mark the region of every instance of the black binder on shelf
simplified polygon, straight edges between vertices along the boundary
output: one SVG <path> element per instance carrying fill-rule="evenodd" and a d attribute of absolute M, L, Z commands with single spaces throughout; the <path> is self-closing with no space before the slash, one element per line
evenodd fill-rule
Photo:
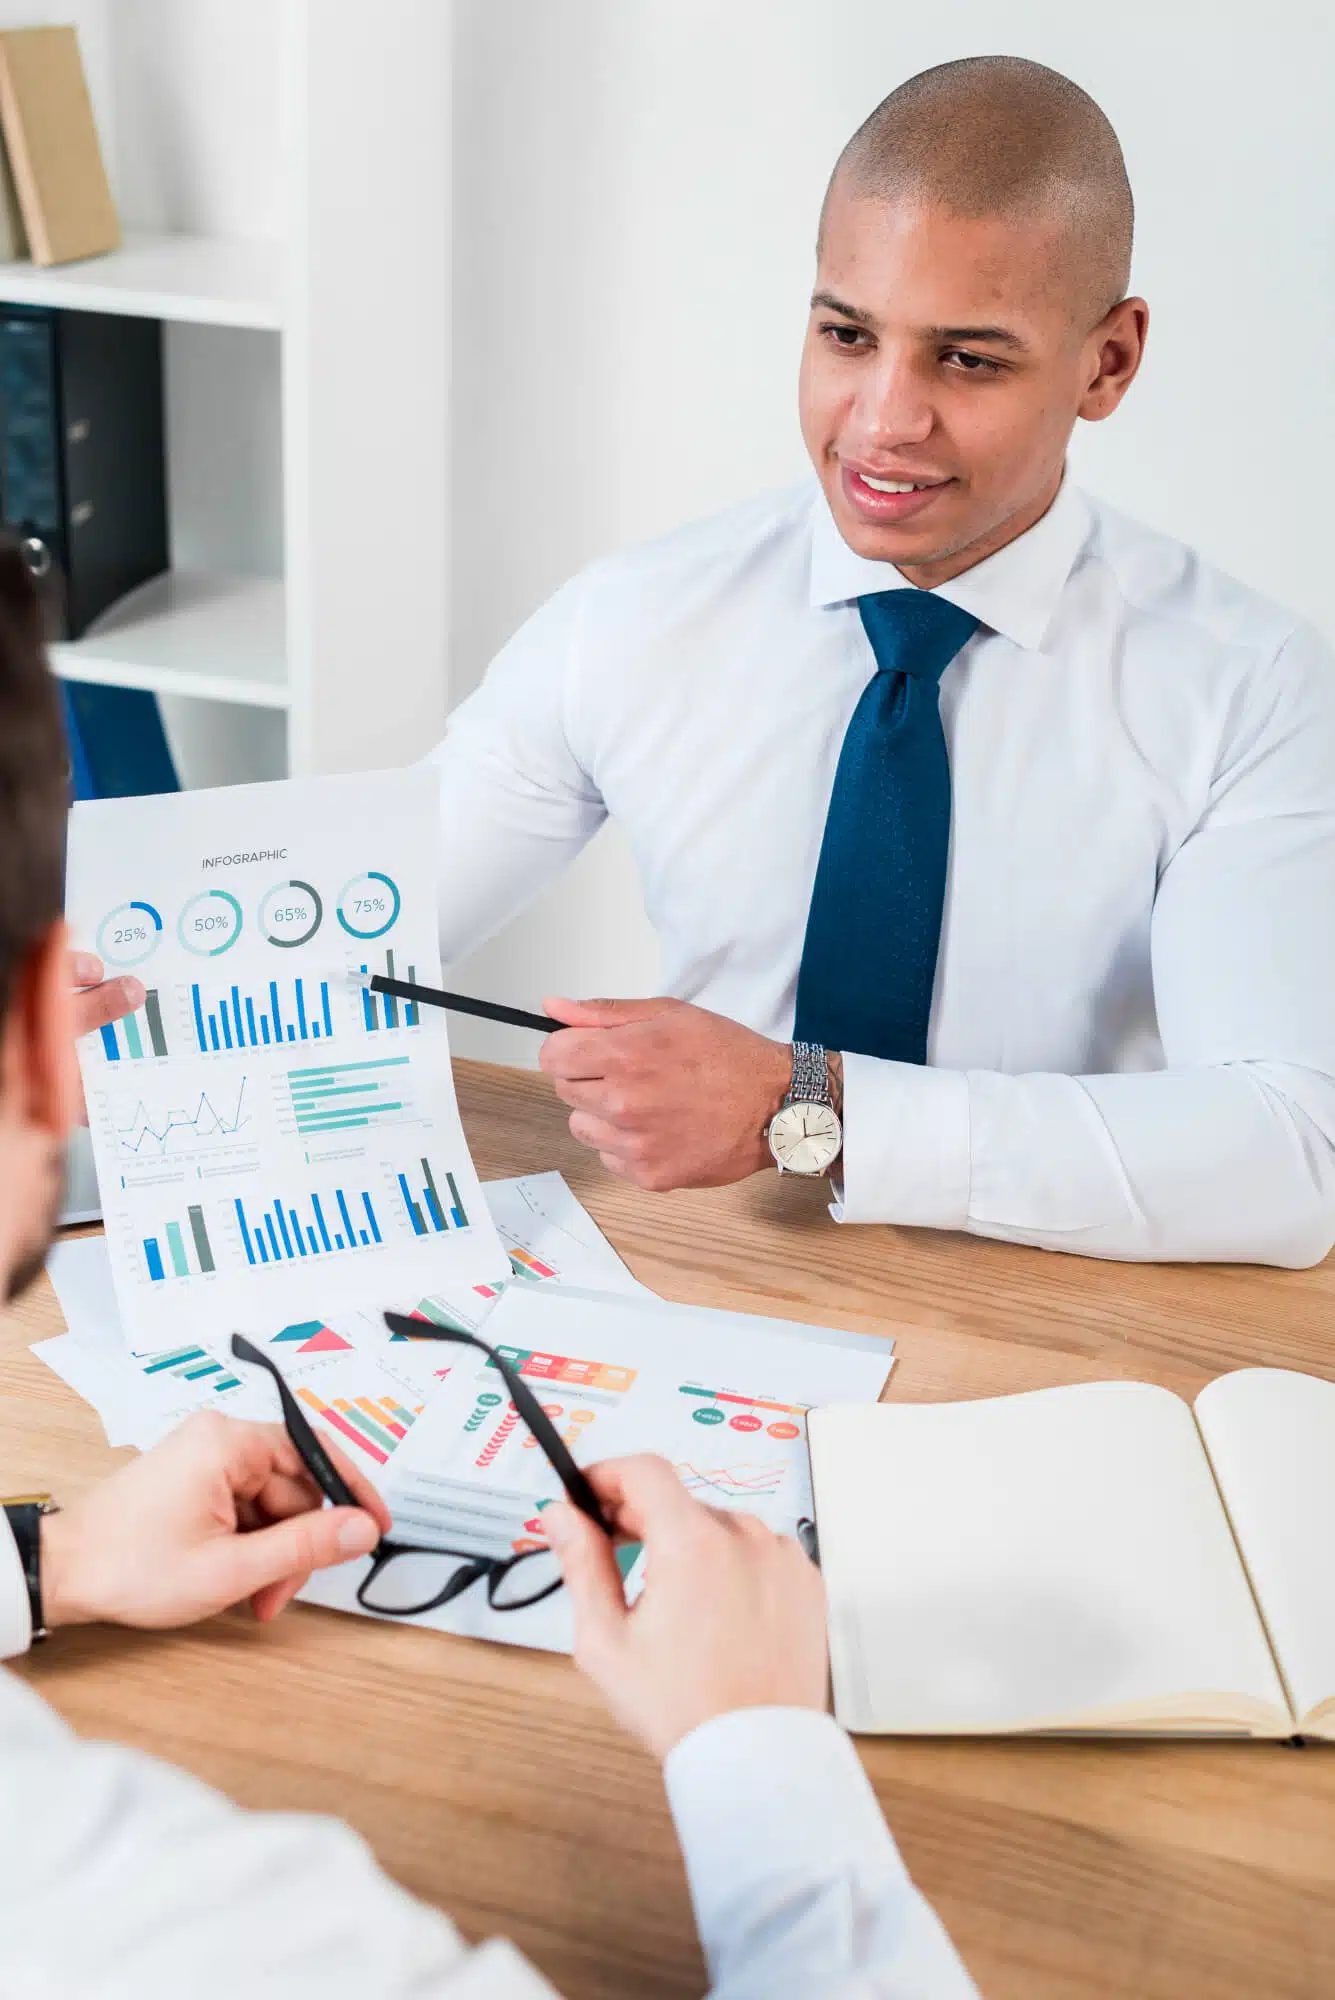
<path fill-rule="evenodd" d="M 0 523 L 18 539 L 42 597 L 48 638 L 77 641 L 114 602 L 170 566 L 166 497 L 161 323 L 151 318 L 0 304 Z M 65 686 L 65 710 L 76 796 L 119 796 L 180 788 L 156 698 L 146 691 L 72 681 Z"/>

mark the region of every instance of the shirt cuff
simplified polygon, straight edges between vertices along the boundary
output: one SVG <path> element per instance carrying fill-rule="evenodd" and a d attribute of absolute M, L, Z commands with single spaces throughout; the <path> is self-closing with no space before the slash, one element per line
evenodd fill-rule
<path fill-rule="evenodd" d="M 0 1513 L 0 1660 L 15 1657 L 27 1651 L 31 1644 L 31 1619 L 26 1580 L 18 1550 L 8 1519 Z"/>
<path fill-rule="evenodd" d="M 966 1073 L 845 1053 L 841 1176 L 831 1214 L 840 1222 L 897 1224 L 964 1230 L 968 1221 L 971 1177 L 969 1084 Z"/>
<path fill-rule="evenodd" d="M 845 1867 L 855 1874 L 898 1878 L 906 1895 L 916 1894 L 851 1741 L 831 1716 L 809 1709 L 751 1707 L 730 1712 L 699 1726 L 673 1748 L 663 1765 L 667 1792 L 682 1848 L 701 1939 L 712 1966 L 734 1922 L 738 1900 L 778 1877 L 818 1878 Z"/>

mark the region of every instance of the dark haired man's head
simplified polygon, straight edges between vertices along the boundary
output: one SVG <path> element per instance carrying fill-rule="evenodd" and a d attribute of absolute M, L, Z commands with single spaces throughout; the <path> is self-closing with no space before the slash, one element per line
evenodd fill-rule
<path fill-rule="evenodd" d="M 1115 408 L 1138 368 L 1148 315 L 1143 301 L 1128 298 L 1133 202 L 1120 147 L 1106 116 L 1079 86 L 1041 65 L 1011 57 L 983 57 L 943 65 L 908 80 L 881 103 L 847 143 L 832 176 L 821 215 L 816 284 L 803 362 L 801 398 L 804 435 L 841 532 L 858 553 L 897 564 L 913 581 L 930 586 L 983 558 L 1037 520 L 1056 494 L 1075 418 L 1099 420 Z"/>
<path fill-rule="evenodd" d="M 0 1290 L 13 1297 L 40 1269 L 60 1199 L 64 1148 L 75 1103 L 76 1081 L 61 907 L 68 768 L 58 697 L 44 654 L 38 603 L 22 557 L 11 544 L 0 544 Z"/>

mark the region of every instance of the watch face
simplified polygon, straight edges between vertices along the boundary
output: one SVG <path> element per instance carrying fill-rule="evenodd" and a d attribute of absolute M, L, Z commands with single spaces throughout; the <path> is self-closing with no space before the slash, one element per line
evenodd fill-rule
<path fill-rule="evenodd" d="M 819 1175 L 827 1171 L 837 1157 L 842 1144 L 842 1129 L 838 1117 L 830 1106 L 812 1102 L 798 1102 L 784 1107 L 776 1114 L 769 1128 L 770 1148 L 777 1162 L 788 1172 L 806 1175 Z"/>

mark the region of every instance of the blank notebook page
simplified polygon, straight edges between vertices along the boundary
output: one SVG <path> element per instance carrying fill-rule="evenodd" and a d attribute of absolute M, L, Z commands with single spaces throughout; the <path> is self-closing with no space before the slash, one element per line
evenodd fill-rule
<path fill-rule="evenodd" d="M 848 1406 L 813 1413 L 810 1426 L 822 1563 L 829 1593 L 837 1713 L 850 1729 L 953 1732 L 1096 1724 L 1126 1707 L 1205 1692 L 1254 1698 L 1284 1713 L 1287 1707 L 1192 1417 L 1178 1397 L 1143 1384 L 1097 1383 L 961 1404 Z"/>
<path fill-rule="evenodd" d="M 1335 1384 L 1288 1370 L 1253 1369 L 1233 1372 L 1214 1381 L 1197 1398 L 1196 1411 L 1258 1598 L 1300 1716 L 1335 1696 Z"/>

